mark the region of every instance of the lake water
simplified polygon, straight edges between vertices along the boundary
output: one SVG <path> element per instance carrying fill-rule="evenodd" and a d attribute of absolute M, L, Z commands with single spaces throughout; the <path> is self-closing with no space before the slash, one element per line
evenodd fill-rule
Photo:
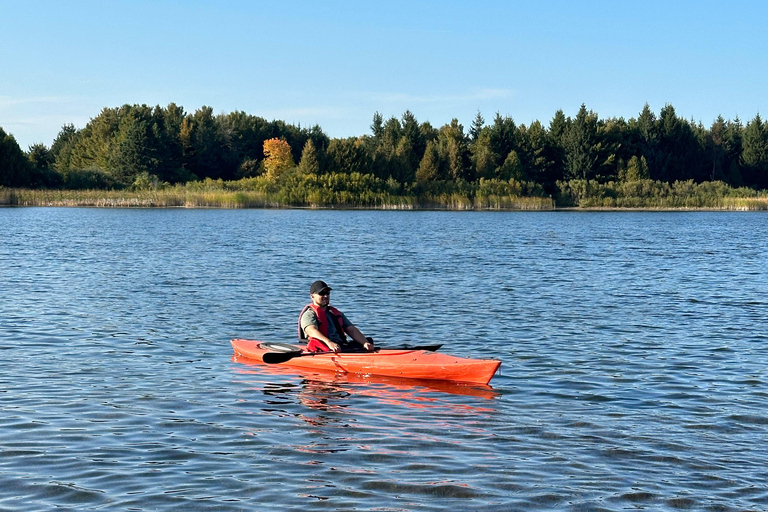
<path fill-rule="evenodd" d="M 759 213 L 664 212 L 390 212 L 364 211 L 3 208 L 0 219 L 0 510 L 367 510 L 390 511 L 415 510 L 768 510 L 768 215 Z M 380 344 L 444 343 L 443 353 L 502 359 L 501 371 L 486 388 L 309 374 L 232 360 L 231 337 L 293 341 L 297 313 L 307 301 L 310 282 L 324 278 L 334 289 L 331 301 Z"/>

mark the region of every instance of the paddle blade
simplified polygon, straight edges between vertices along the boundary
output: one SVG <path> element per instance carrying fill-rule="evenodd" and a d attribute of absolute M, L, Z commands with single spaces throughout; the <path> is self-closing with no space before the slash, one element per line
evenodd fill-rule
<path fill-rule="evenodd" d="M 268 352 L 263 354 L 262 359 L 264 363 L 271 364 L 277 364 L 285 362 L 295 357 L 302 355 L 302 352 Z"/>
<path fill-rule="evenodd" d="M 393 350 L 416 350 L 433 351 L 438 351 L 442 346 L 442 344 L 426 345 L 417 345 L 413 346 L 406 344 L 405 345 L 380 347 L 378 348 Z"/>

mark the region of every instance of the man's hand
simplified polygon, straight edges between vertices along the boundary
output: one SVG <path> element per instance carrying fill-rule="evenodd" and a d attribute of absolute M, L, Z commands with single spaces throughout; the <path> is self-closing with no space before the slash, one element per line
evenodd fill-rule
<path fill-rule="evenodd" d="M 324 342 L 332 352 L 338 353 L 339 352 L 341 347 L 337 344 L 329 340 L 330 341 Z"/>
<path fill-rule="evenodd" d="M 371 342 L 366 342 L 363 346 L 366 351 L 370 352 L 374 351 L 374 344 Z"/>

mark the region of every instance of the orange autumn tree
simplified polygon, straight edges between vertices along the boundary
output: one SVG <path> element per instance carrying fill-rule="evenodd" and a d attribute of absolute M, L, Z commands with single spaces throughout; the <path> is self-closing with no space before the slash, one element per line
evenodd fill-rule
<path fill-rule="evenodd" d="M 274 181 L 287 170 L 292 169 L 295 165 L 290 146 L 284 139 L 274 138 L 264 141 L 263 150 L 265 156 L 264 167 L 267 176 L 270 180 Z"/>

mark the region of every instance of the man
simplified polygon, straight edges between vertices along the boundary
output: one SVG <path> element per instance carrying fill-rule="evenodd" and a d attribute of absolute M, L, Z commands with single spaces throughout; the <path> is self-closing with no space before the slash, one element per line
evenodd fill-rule
<path fill-rule="evenodd" d="M 315 352 L 348 352 L 359 351 L 361 346 L 366 351 L 374 351 L 373 340 L 365 337 L 361 331 L 350 322 L 344 314 L 330 305 L 330 295 L 332 288 L 322 281 L 314 281 L 310 287 L 310 297 L 313 302 L 304 307 L 299 318 L 299 339 L 308 340 L 307 350 Z M 353 339 L 348 341 L 345 335 L 349 335 Z"/>

